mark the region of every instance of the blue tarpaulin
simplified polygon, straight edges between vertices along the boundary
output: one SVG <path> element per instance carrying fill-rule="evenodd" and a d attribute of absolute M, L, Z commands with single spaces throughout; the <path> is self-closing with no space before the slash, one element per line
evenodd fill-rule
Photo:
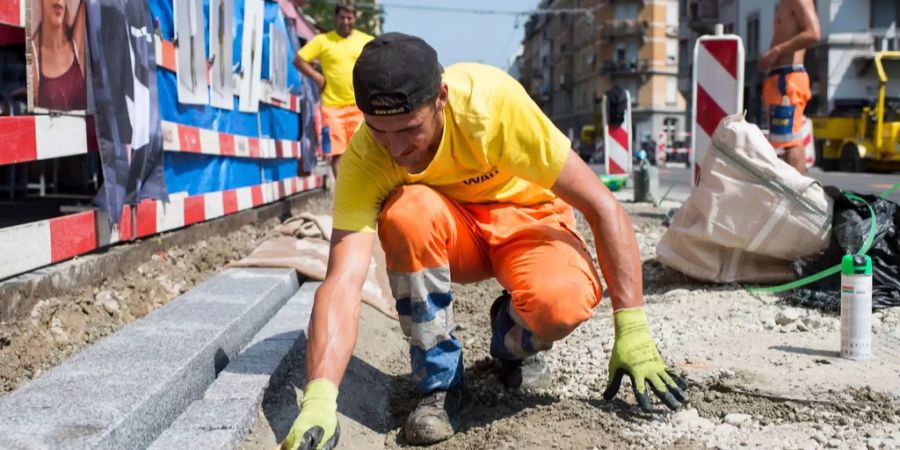
<path fill-rule="evenodd" d="M 234 96 L 234 110 L 225 110 L 206 105 L 185 105 L 177 102 L 177 74 L 164 69 L 157 70 L 160 110 L 162 120 L 215 131 L 243 136 L 284 140 L 300 140 L 300 117 L 297 113 L 265 103 L 259 103 L 259 114 L 238 112 L 238 97 Z M 165 178 L 171 192 L 186 192 L 191 195 L 249 186 L 290 177 L 297 175 L 298 160 L 290 159 L 255 159 L 170 152 L 165 152 Z M 262 79 L 269 79 L 269 23 L 287 32 L 284 17 L 277 3 L 266 1 L 264 5 L 264 20 L 262 62 Z M 174 35 L 173 0 L 149 0 L 149 9 L 163 39 L 173 41 Z M 244 0 L 233 0 L 233 72 L 239 72 L 242 51 Z M 297 91 L 301 84 L 299 75 L 290 63 L 297 50 L 289 40 L 288 61 L 288 87 L 293 91 Z M 209 0 L 204 0 L 204 29 L 209 30 Z M 208 31 L 204 36 L 206 55 L 210 54 Z"/>
<path fill-rule="evenodd" d="M 174 152 L 165 152 L 165 179 L 170 192 L 185 192 L 189 195 L 193 195 L 257 185 L 267 182 L 280 180 L 296 176 L 298 161 L 293 159 L 255 159 Z"/>

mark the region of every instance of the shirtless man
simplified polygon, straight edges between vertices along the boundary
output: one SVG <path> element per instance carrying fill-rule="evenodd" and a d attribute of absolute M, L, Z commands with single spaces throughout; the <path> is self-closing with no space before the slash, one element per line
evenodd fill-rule
<path fill-rule="evenodd" d="M 773 35 L 769 50 L 761 56 L 758 62 L 759 69 L 767 74 L 763 87 L 764 110 L 768 118 L 769 132 L 769 140 L 775 148 L 784 150 L 784 159 L 801 173 L 805 173 L 805 157 L 803 145 L 802 127 L 805 107 L 811 96 L 809 78 L 803 65 L 805 50 L 820 40 L 820 27 L 813 0 L 780 0 L 776 8 Z"/>

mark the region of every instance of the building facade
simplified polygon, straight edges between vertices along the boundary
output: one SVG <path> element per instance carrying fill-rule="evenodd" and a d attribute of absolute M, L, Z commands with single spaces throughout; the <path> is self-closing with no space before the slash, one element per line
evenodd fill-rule
<path fill-rule="evenodd" d="M 808 50 L 804 62 L 810 75 L 813 96 L 806 110 L 808 116 L 829 114 L 836 100 L 857 99 L 873 99 L 877 94 L 878 83 L 871 65 L 875 52 L 881 50 L 900 50 L 900 34 L 897 29 L 900 22 L 900 3 L 896 0 L 814 0 L 822 31 L 819 44 Z M 764 75 L 757 68 L 758 59 L 769 48 L 773 30 L 774 15 L 778 0 L 679 0 L 680 27 L 679 34 L 679 89 L 686 99 L 691 99 L 692 67 L 694 42 L 698 36 L 712 33 L 715 24 L 722 24 L 726 33 L 733 33 L 741 36 L 745 49 L 744 107 L 747 111 L 749 121 L 765 126 L 762 108 L 761 93 Z M 887 90 L 889 96 L 900 96 L 900 70 L 897 70 Z"/>
<path fill-rule="evenodd" d="M 573 138 L 577 138 L 582 127 L 593 123 L 602 95 L 613 86 L 618 85 L 628 90 L 631 96 L 635 144 L 653 139 L 660 130 L 681 131 L 685 129 L 684 113 L 687 103 L 678 88 L 678 0 L 544 0 L 526 24 L 518 77 L 530 94 L 559 128 Z"/>

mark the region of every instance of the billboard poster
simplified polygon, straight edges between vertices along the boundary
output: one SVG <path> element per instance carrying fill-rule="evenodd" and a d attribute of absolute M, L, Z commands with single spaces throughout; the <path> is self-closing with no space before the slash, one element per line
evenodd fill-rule
<path fill-rule="evenodd" d="M 111 223 L 117 223 L 124 203 L 134 204 L 149 198 L 167 200 L 167 195 L 163 170 L 162 141 L 157 84 L 154 38 L 154 24 L 145 0 L 87 0 L 88 33 L 95 112 L 94 117 L 104 182 L 94 202 L 108 212 Z"/>
<path fill-rule="evenodd" d="M 258 112 L 261 89 L 262 48 L 263 38 L 263 19 L 264 11 L 263 0 L 246 0 L 244 7 L 244 12 L 241 61 L 239 111 L 244 112 Z"/>
<path fill-rule="evenodd" d="M 28 66 L 28 112 L 45 112 L 50 111 L 83 114 L 87 110 L 89 93 L 86 81 L 89 77 L 86 38 L 86 0 L 28 0 L 26 24 L 26 51 Z"/>
<path fill-rule="evenodd" d="M 288 42 L 286 33 L 274 23 L 269 24 L 269 69 L 272 97 L 283 102 L 289 102 L 289 93 L 287 83 Z"/>
<path fill-rule="evenodd" d="M 218 108 L 232 110 L 234 105 L 234 94 L 232 64 L 233 58 L 233 0 L 211 0 L 209 4 L 210 29 L 209 34 L 211 65 L 210 73 L 211 83 L 211 105 Z"/>
<path fill-rule="evenodd" d="M 175 0 L 174 8 L 176 54 L 176 65 L 178 96 L 179 103 L 204 105 L 209 104 L 209 97 L 204 37 L 204 20 L 201 0 Z"/>

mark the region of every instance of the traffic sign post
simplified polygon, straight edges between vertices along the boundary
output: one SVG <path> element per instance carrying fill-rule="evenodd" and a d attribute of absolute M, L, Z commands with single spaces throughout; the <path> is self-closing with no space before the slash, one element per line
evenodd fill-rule
<path fill-rule="evenodd" d="M 722 33 L 722 24 L 716 26 L 716 34 L 698 37 L 694 50 L 691 138 L 691 151 L 690 155 L 692 180 L 691 186 L 696 186 L 699 182 L 702 162 L 711 141 L 711 136 L 723 117 L 743 111 L 744 70 L 744 50 L 742 41 L 740 36 Z"/>
<path fill-rule="evenodd" d="M 626 89 L 626 108 L 623 122 L 619 126 L 613 125 L 608 123 L 609 111 L 609 103 L 605 94 L 602 99 L 604 112 L 603 116 L 604 138 L 605 169 L 607 175 L 611 175 L 628 177 L 631 173 L 632 151 L 632 145 L 631 132 L 632 128 L 631 109 L 631 101 L 630 94 Z"/>

